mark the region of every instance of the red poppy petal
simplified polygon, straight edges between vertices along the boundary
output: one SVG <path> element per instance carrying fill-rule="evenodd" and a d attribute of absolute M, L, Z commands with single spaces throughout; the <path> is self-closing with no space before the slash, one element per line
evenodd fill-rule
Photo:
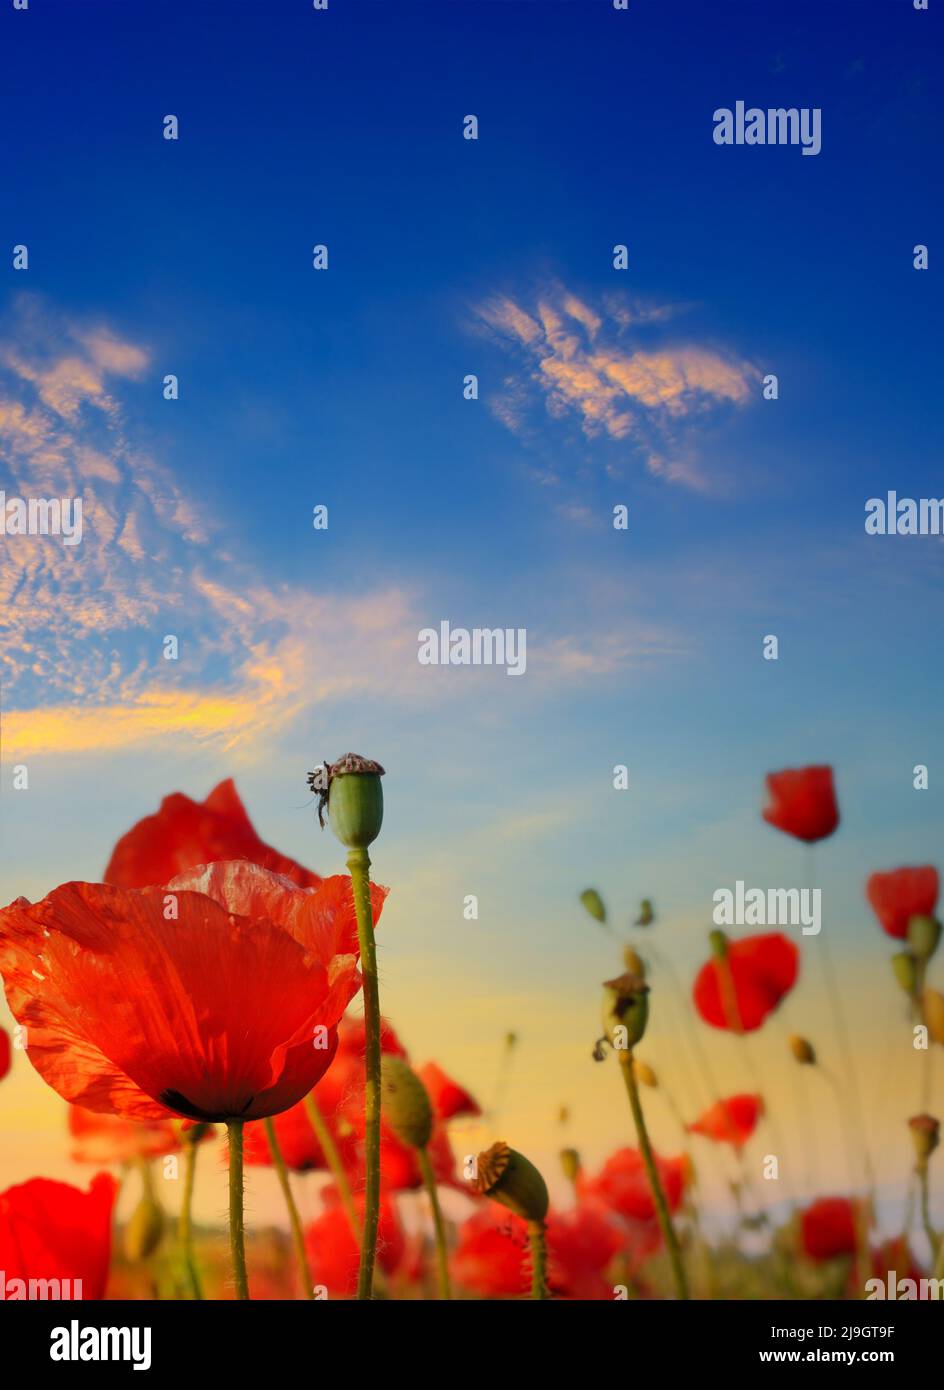
<path fill-rule="evenodd" d="M 933 916 L 937 903 L 939 888 L 938 871 L 931 866 L 901 868 L 891 871 L 873 873 L 867 881 L 865 893 L 884 931 L 897 940 L 906 938 L 909 919 L 917 915 Z"/>

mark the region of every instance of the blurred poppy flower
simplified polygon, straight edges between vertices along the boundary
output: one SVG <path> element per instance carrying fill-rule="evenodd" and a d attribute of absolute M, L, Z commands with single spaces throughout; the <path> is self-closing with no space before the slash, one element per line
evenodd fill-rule
<path fill-rule="evenodd" d="M 524 1220 L 491 1203 L 473 1214 L 460 1228 L 458 1244 L 450 1260 L 452 1276 L 458 1285 L 485 1298 L 527 1296 L 531 1281 L 527 1225 Z M 580 1207 L 561 1213 L 549 1212 L 546 1225 L 548 1283 L 553 1295 L 564 1299 L 601 1300 L 613 1298 L 613 1285 L 604 1278 L 604 1271 L 623 1245 L 623 1237 L 613 1221 L 597 1210 Z"/>
<path fill-rule="evenodd" d="M 337 1023 L 358 986 L 356 921 L 350 879 L 337 875 L 308 890 L 243 860 L 193 869 L 162 887 L 126 890 L 104 885 L 68 883 L 34 906 L 22 898 L 0 912 L 0 964 L 12 1013 L 29 1028 L 28 1058 L 47 1082 L 69 1102 L 142 1120 L 166 1119 L 169 1113 L 207 1121 L 262 1118 L 288 1108 L 309 1091 L 327 1069 L 337 1045 Z M 379 916 L 387 890 L 372 887 L 374 919 Z"/>
<path fill-rule="evenodd" d="M 58 1297 L 99 1301 L 104 1297 L 111 1249 L 111 1218 L 118 1185 L 112 1176 L 102 1172 L 93 1177 L 88 1192 L 58 1181 L 36 1178 L 0 1193 L 0 1271 L 6 1285 L 1 1298 L 54 1296 L 49 1293 L 28 1295 L 28 1281 L 70 1280 L 69 1290 L 61 1289 Z M 22 1294 L 13 1291 L 12 1280 L 23 1280 L 26 1287 Z M 82 1281 L 78 1290 L 75 1281 Z"/>
<path fill-rule="evenodd" d="M 333 1189 L 324 1194 L 326 1209 L 305 1230 L 305 1242 L 313 1284 L 326 1286 L 329 1298 L 350 1297 L 356 1292 L 360 1254 L 359 1244 L 352 1231 L 348 1218 Z M 407 1245 L 394 1202 L 384 1195 L 381 1199 L 378 1233 L 377 1266 L 387 1276 L 392 1275 L 403 1257 Z M 364 1199 L 362 1194 L 354 1199 L 362 1222 L 364 1212 Z"/>
<path fill-rule="evenodd" d="M 11 1066 L 11 1048 L 8 1034 L 0 1027 L 0 1080 L 9 1072 Z"/>
<path fill-rule="evenodd" d="M 198 865 L 243 859 L 286 877 L 299 887 L 317 887 L 320 877 L 261 841 L 250 821 L 231 778 L 220 783 L 201 804 L 178 792 L 164 798 L 158 812 L 137 822 L 115 845 L 103 881 L 123 888 L 138 888 L 165 883 Z"/>
<path fill-rule="evenodd" d="M 768 823 L 800 840 L 811 843 L 827 837 L 833 833 L 839 822 L 839 813 L 835 795 L 832 767 L 823 765 L 782 771 L 768 774 L 766 780 L 768 803 L 761 814 Z"/>
<path fill-rule="evenodd" d="M 479 1116 L 482 1112 L 478 1104 L 468 1092 L 452 1079 L 434 1062 L 428 1062 L 418 1073 L 427 1091 L 435 1115 L 441 1120 L 446 1121 L 456 1116 L 465 1115 Z"/>
<path fill-rule="evenodd" d="M 687 1126 L 688 1130 L 718 1142 L 729 1142 L 738 1150 L 744 1145 L 754 1132 L 758 1121 L 764 1111 L 763 1101 L 760 1095 L 739 1094 L 729 1098 L 719 1100 L 700 1116 L 698 1120 Z"/>
<path fill-rule="evenodd" d="M 802 1247 L 807 1256 L 814 1261 L 826 1261 L 842 1255 L 855 1255 L 857 1248 L 856 1223 L 860 1215 L 860 1203 L 844 1197 L 825 1197 L 818 1199 L 800 1213 Z"/>
<path fill-rule="evenodd" d="M 417 1190 L 424 1184 L 415 1149 L 405 1144 L 383 1122 L 381 1132 L 380 1154 L 381 1186 L 383 1190 L 393 1192 Z M 455 1159 L 447 1132 L 441 1122 L 435 1121 L 427 1150 L 436 1183 L 457 1186 L 467 1193 L 467 1185 L 458 1181 L 456 1174 Z M 363 1169 L 361 1164 L 355 1175 L 355 1181 L 363 1181 Z M 363 1117 L 358 1126 L 363 1137 Z"/>
<path fill-rule="evenodd" d="M 693 996 L 696 1008 L 702 1019 L 713 1027 L 738 1032 L 756 1031 L 795 984 L 798 972 L 799 953 L 797 947 L 781 933 L 769 933 L 727 943 L 725 960 L 712 959 L 701 968 L 694 984 Z M 726 969 L 730 971 L 730 979 L 733 990 L 732 1008 L 738 1017 L 729 1017 Z"/>
<path fill-rule="evenodd" d="M 283 1160 L 290 1169 L 296 1172 L 328 1170 L 330 1166 L 319 1142 L 306 1109 L 305 1102 L 301 1101 L 274 1118 L 276 1137 Z M 358 1143 L 353 1127 L 340 1116 L 322 1114 L 345 1168 L 357 1165 Z M 262 1122 L 252 1122 L 244 1128 L 244 1157 L 247 1164 L 258 1166 L 272 1166 L 272 1155 Z M 315 1088 L 314 1095 L 317 1102 L 320 1086 Z"/>
<path fill-rule="evenodd" d="M 597 1201 L 629 1220 L 647 1222 L 655 1218 L 655 1208 L 642 1156 L 639 1150 L 627 1147 L 616 1151 L 605 1163 L 596 1178 L 578 1177 L 577 1189 L 579 1197 Z M 670 1160 L 654 1155 L 657 1169 L 670 1210 L 674 1212 L 680 1207 L 688 1175 L 688 1165 L 684 1154 Z"/>
<path fill-rule="evenodd" d="M 139 1158 L 149 1158 L 176 1152 L 182 1147 L 180 1124 L 171 1120 L 140 1122 L 117 1115 L 93 1112 L 77 1105 L 69 1105 L 68 1110 L 68 1127 L 74 1142 L 70 1156 L 74 1162 L 102 1167 L 112 1164 L 127 1164 Z"/>
<path fill-rule="evenodd" d="M 905 867 L 890 871 L 873 873 L 866 882 L 866 896 L 884 931 L 893 938 L 906 939 L 909 920 L 913 916 L 932 916 L 936 906 L 939 889 L 938 871 L 932 866 Z"/>

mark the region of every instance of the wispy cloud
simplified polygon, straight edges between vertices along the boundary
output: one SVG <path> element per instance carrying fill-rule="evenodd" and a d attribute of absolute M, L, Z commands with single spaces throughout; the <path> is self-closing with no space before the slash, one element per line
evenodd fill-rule
<path fill-rule="evenodd" d="M 477 321 L 521 363 L 522 370 L 506 376 L 501 389 L 488 400 L 492 411 L 508 429 L 527 438 L 539 428 L 538 404 L 555 421 L 575 420 L 586 438 L 622 442 L 641 451 L 651 474 L 694 487 L 705 487 L 705 480 L 696 463 L 692 443 L 682 426 L 722 407 L 746 405 L 761 374 L 748 362 L 705 346 L 689 343 L 644 345 L 631 339 L 649 325 L 665 323 L 685 306 L 635 305 L 610 294 L 598 309 L 562 287 L 554 286 L 526 305 L 506 295 L 495 296 L 476 308 Z"/>
<path fill-rule="evenodd" d="M 224 519 L 210 517 L 159 463 L 134 446 L 120 397 L 151 368 L 147 350 L 110 332 L 62 322 L 26 298 L 0 341 L 0 484 L 9 496 L 83 498 L 82 544 L 68 548 L 50 536 L 5 536 L 0 569 L 4 749 L 8 756 L 101 751 L 141 744 L 159 745 L 172 732 L 225 749 L 279 729 L 313 706 L 382 687 L 385 697 L 423 702 L 457 698 L 447 671 L 438 680 L 416 662 L 418 630 L 441 617 L 402 583 L 363 593 L 320 594 L 303 587 L 268 582 L 250 566 L 233 559 L 219 541 Z M 578 636 L 553 629 L 528 634 L 532 687 L 542 693 L 620 670 L 674 650 L 673 642 L 636 624 L 618 641 L 582 626 Z M 480 669 L 462 673 L 464 695 L 497 673 Z M 179 658 L 165 660 L 164 641 L 171 634 L 179 640 Z M 588 310 L 585 331 L 596 331 Z"/>

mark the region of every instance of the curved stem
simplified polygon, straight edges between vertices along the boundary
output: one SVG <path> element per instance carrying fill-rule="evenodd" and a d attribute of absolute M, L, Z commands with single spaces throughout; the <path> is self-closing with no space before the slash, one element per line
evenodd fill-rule
<path fill-rule="evenodd" d="M 543 1221 L 529 1220 L 527 1226 L 532 1262 L 532 1281 L 531 1298 L 535 1300 L 550 1300 L 550 1293 L 547 1283 L 546 1270 L 547 1259 L 546 1246 L 546 1229 Z"/>
<path fill-rule="evenodd" d="M 928 1171 L 927 1162 L 919 1163 L 917 1170 L 920 1186 L 920 1200 L 922 1224 L 929 1243 L 932 1265 L 937 1262 L 939 1238 L 932 1225 L 930 1217 Z M 940 1242 L 944 1246 L 944 1239 Z"/>
<path fill-rule="evenodd" d="M 444 1300 L 451 1300 L 451 1292 L 445 1231 L 435 1178 L 427 1149 L 423 1148 L 416 1150 L 419 1165 L 432 1210 L 437 1256 L 438 1281 L 440 1298 Z"/>
<path fill-rule="evenodd" d="M 245 1247 L 243 1200 L 243 1120 L 234 1119 L 227 1121 L 229 1149 L 229 1199 L 230 1239 L 236 1295 L 239 1300 L 249 1300 Z"/>
<path fill-rule="evenodd" d="M 293 1243 L 306 1296 L 310 1301 L 315 1298 L 311 1273 L 306 1251 L 304 1235 L 296 1203 L 293 1196 L 288 1172 L 278 1144 L 274 1123 L 271 1117 L 266 1117 L 263 1122 L 270 1151 L 288 1213 Z"/>
<path fill-rule="evenodd" d="M 341 1203 L 347 1216 L 353 1233 L 359 1244 L 361 1236 L 360 1225 L 351 1189 L 340 1154 L 329 1126 L 312 1091 L 303 1100 L 305 1110 L 336 1185 Z"/>
<path fill-rule="evenodd" d="M 369 879 L 370 860 L 366 848 L 353 848 L 346 861 L 351 874 L 358 929 L 359 948 L 363 985 L 365 1020 L 365 1205 L 357 1291 L 357 1299 L 371 1299 L 379 1217 L 380 1190 L 381 1052 L 379 992 Z"/>
<path fill-rule="evenodd" d="M 622 1070 L 642 1156 L 652 1194 L 660 1229 L 667 1248 L 677 1294 L 680 1299 L 689 1299 L 687 1280 L 677 1236 L 656 1166 L 649 1138 L 632 1064 L 632 1054 L 629 1049 L 619 1054 L 619 1062 Z"/>
<path fill-rule="evenodd" d="M 178 1220 L 178 1242 L 180 1246 L 193 1300 L 201 1302 L 203 1295 L 193 1250 L 192 1209 L 197 1149 L 197 1141 L 185 1141 L 185 1164 L 183 1198 Z"/>

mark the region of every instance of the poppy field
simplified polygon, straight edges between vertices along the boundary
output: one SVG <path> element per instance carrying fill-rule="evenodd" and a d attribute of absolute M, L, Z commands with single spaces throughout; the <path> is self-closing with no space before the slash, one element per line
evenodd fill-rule
<path fill-rule="evenodd" d="M 569 1197 L 552 1206 L 546 1178 L 503 1134 L 478 1153 L 456 1155 L 451 1123 L 483 1113 L 479 1100 L 434 1060 L 416 1068 L 381 1005 L 376 938 L 388 889 L 370 881 L 370 849 L 383 830 L 382 766 L 350 753 L 310 775 L 324 784 L 322 814 L 347 852 L 348 873 L 322 878 L 259 839 L 231 779 L 220 783 L 202 803 L 176 792 L 117 841 L 102 883 L 66 883 L 34 905 L 20 898 L 0 913 L 0 966 L 23 1060 L 66 1102 L 61 1139 L 92 1172 L 87 1190 L 38 1177 L 0 1193 L 0 1253 L 7 1298 L 24 1297 L 50 1279 L 86 1298 L 632 1299 L 885 1297 L 887 1269 L 907 1298 L 932 1297 L 944 1276 L 944 1242 L 930 1215 L 940 1121 L 925 1108 L 908 1120 L 907 1197 L 896 1233 L 880 1241 L 874 1232 L 874 1174 L 863 1137 L 861 1080 L 823 941 L 799 944 L 780 931 L 732 935 L 715 928 L 685 1000 L 695 1055 L 711 1083 L 711 1032 L 732 1033 L 745 1049 L 800 984 L 801 960 L 818 950 L 835 1013 L 785 1040 L 796 1067 L 824 1072 L 834 1090 L 848 1144 L 846 1190 L 820 1193 L 776 1225 L 759 1197 L 760 1176 L 777 1172 L 776 1100 L 759 1089 L 715 1096 L 701 1114 L 677 1118 L 677 1151 L 657 1153 L 646 1120 L 662 1062 L 645 1047 L 649 1012 L 679 980 L 648 947 L 658 932 L 658 911 L 647 898 L 622 946 L 613 934 L 614 977 L 600 984 L 601 1029 L 587 1060 L 610 1064 L 615 1090 L 625 1092 L 624 1142 L 590 1172 L 572 1145 L 558 1155 Z M 874 871 L 863 886 L 875 926 L 894 945 L 886 987 L 914 1040 L 913 1081 L 930 1107 L 936 1048 L 944 1045 L 944 994 L 934 983 L 939 878 L 933 865 Z M 832 768 L 818 765 L 768 774 L 764 820 L 801 846 L 829 841 L 840 821 Z M 732 1223 L 721 1241 L 707 1239 L 699 1218 L 698 1166 L 704 1146 L 729 1150 L 736 1161 Z M 221 1136 L 229 1204 L 228 1255 L 221 1233 L 195 1229 L 191 1205 L 195 1167 L 213 1162 Z M 285 1205 L 284 1228 L 255 1232 L 245 1224 L 244 1193 L 257 1166 L 275 1170 Z M 319 1174 L 319 1215 L 304 1224 L 293 1191 L 302 1176 Z M 183 1169 L 179 1209 L 167 1212 L 157 1174 L 169 1158 Z M 612 930 L 605 899 L 590 887 L 579 894 L 579 908 L 602 931 Z M 134 1185 L 137 1201 L 118 1229 L 112 1211 L 120 1184 Z M 440 1193 L 462 1193 L 462 1216 L 446 1220 Z M 412 1192 L 422 1198 L 406 1223 L 400 1207 Z M 5 1072 L 14 1054 L 5 1031 L 0 1056 Z M 258 1008 L 260 994 L 279 1000 L 276 1011 Z"/>

